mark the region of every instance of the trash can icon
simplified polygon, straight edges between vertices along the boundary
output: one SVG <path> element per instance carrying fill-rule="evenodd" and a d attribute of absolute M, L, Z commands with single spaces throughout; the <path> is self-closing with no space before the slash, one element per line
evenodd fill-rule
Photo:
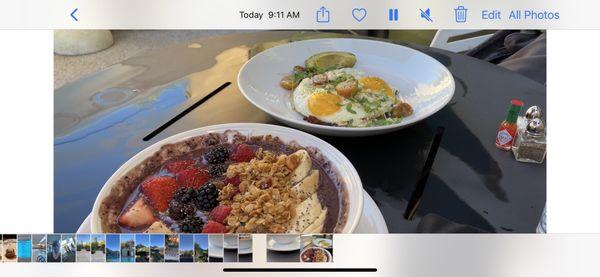
<path fill-rule="evenodd" d="M 467 19 L 467 13 L 468 9 L 467 9 L 463 6 L 458 6 L 458 7 L 454 9 L 455 13 L 455 21 L 458 23 L 465 23 Z"/>

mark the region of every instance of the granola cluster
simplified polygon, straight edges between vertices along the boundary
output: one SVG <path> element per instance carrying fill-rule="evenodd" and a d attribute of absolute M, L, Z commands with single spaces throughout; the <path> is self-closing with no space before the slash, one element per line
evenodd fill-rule
<path fill-rule="evenodd" d="M 290 221 L 294 215 L 295 209 L 299 202 L 297 195 L 291 191 L 291 183 L 290 179 L 295 163 L 290 156 L 282 155 L 278 156 L 271 152 L 259 149 L 256 154 L 256 158 L 248 162 L 230 165 L 226 173 L 227 178 L 239 178 L 239 185 L 227 184 L 221 191 L 219 197 L 221 204 L 230 205 L 232 209 L 226 220 L 228 232 L 239 233 L 281 233 L 287 231 Z"/>

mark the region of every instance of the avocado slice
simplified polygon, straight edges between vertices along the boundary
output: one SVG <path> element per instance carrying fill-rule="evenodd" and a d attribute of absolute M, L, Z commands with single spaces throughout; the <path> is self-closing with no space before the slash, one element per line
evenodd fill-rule
<path fill-rule="evenodd" d="M 334 51 L 329 51 L 327 52 L 322 52 L 314 55 L 308 58 L 305 62 L 305 67 L 308 69 L 318 69 L 325 70 L 344 68 L 349 68 L 354 66 L 356 62 L 356 56 L 353 54 L 348 52 Z"/>

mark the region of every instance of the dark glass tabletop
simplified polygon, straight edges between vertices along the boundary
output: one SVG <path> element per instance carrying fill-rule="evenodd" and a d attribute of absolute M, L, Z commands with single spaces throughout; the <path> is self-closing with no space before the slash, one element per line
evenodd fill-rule
<path fill-rule="evenodd" d="M 361 177 L 364 188 L 372 197 L 383 214 L 390 232 L 416 232 L 419 222 L 428 215 L 487 232 L 534 232 L 546 201 L 546 165 L 518 163 L 511 153 L 497 149 L 494 144 L 497 127 L 505 116 L 511 98 L 523 99 L 525 106 L 540 105 L 545 111 L 546 98 L 544 85 L 497 66 L 463 55 L 425 47 L 414 47 L 443 63 L 453 73 L 457 89 L 449 105 L 420 123 L 390 134 L 355 138 L 320 137 L 332 144 L 350 159 Z M 55 90 L 54 113 L 54 228 L 57 233 L 75 231 L 91 211 L 96 196 L 107 179 L 124 163 L 141 150 L 162 139 L 184 131 L 208 125 L 239 122 L 279 123 L 246 101 L 237 88 L 236 81 L 238 71 L 250 55 L 274 44 L 307 38 L 340 35 L 291 32 L 257 32 L 206 38 L 150 52 L 127 60 Z M 422 170 L 437 128 L 444 127 L 445 131 L 413 220 L 406 220 L 403 216 Z M 220 86 L 226 87 L 149 140 L 142 139 Z"/>

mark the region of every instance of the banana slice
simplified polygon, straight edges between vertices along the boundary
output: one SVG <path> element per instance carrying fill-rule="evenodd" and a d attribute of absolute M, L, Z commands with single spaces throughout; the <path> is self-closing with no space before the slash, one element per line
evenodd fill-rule
<path fill-rule="evenodd" d="M 311 169 L 312 165 L 312 161 L 307 151 L 302 149 L 295 152 L 288 157 L 288 166 L 293 169 L 291 179 L 292 185 L 300 181 L 306 177 Z"/>
<path fill-rule="evenodd" d="M 301 201 L 303 201 L 309 197 L 314 193 L 316 192 L 319 180 L 319 170 L 312 170 L 309 175 L 297 184 L 291 188 L 293 192 L 294 190 L 299 197 Z"/>
<path fill-rule="evenodd" d="M 324 225 L 324 222 L 326 218 L 327 212 L 327 208 L 324 208 L 318 218 L 309 226 L 301 233 L 307 234 L 314 233 L 321 233 L 323 229 Z"/>
<path fill-rule="evenodd" d="M 291 233 L 300 233 L 313 223 L 319 216 L 323 210 L 317 195 L 315 192 L 310 197 L 299 204 L 296 208 L 296 212 L 295 216 L 291 219 L 291 226 L 288 232 Z"/>

